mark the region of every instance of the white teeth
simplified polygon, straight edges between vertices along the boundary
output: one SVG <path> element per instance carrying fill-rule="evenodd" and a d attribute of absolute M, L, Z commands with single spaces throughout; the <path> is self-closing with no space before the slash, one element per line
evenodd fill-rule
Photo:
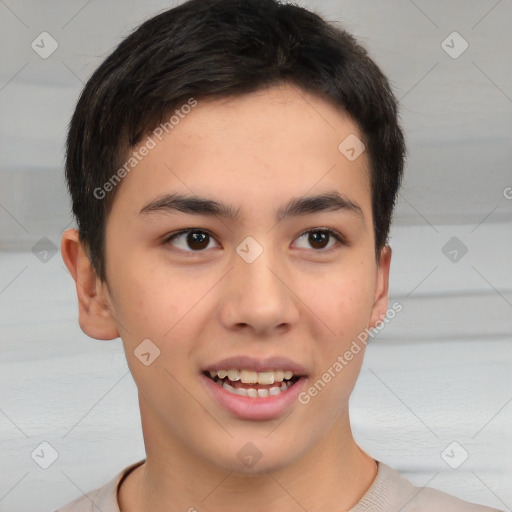
<path fill-rule="evenodd" d="M 229 369 L 227 370 L 209 371 L 209 375 L 214 379 L 218 377 L 221 379 L 228 377 L 230 381 L 235 382 L 240 380 L 242 383 L 249 384 L 254 384 L 269 385 L 282 382 L 285 380 L 291 380 L 294 372 L 287 370 L 288 371 L 280 370 L 258 372 L 251 370 L 239 369 Z"/>
<path fill-rule="evenodd" d="M 227 383 L 223 383 L 223 387 L 229 391 L 231 392 L 235 392 L 237 390 L 231 386 Z"/>
<path fill-rule="evenodd" d="M 285 391 L 292 383 L 288 383 L 282 382 L 279 387 L 274 386 L 268 389 L 266 388 L 262 389 L 246 388 L 235 388 L 226 382 L 216 381 L 218 385 L 222 386 L 223 388 L 232 393 L 238 395 L 252 398 L 274 396 L 279 394 Z"/>
<path fill-rule="evenodd" d="M 259 384 L 263 384 L 267 385 L 275 383 L 274 382 L 274 372 L 272 371 L 268 371 L 266 372 L 258 372 L 257 377 L 257 381 Z"/>
<path fill-rule="evenodd" d="M 292 371 L 286 370 L 280 370 L 257 372 L 252 370 L 240 369 L 229 369 L 225 370 L 213 370 L 208 372 L 211 378 L 219 385 L 228 391 L 234 394 L 252 398 L 264 398 L 277 395 L 287 390 L 293 383 L 291 380 L 294 376 Z M 238 381 L 244 384 L 253 384 L 261 386 L 272 386 L 270 387 L 257 388 L 247 387 L 237 387 L 230 385 Z"/>
<path fill-rule="evenodd" d="M 274 382 L 279 382 L 283 381 L 284 377 L 284 371 L 282 370 L 275 370 L 274 373 Z"/>
<path fill-rule="evenodd" d="M 258 382 L 258 372 L 250 370 L 241 370 L 240 373 L 240 379 L 243 383 L 250 384 L 254 384 Z"/>
<path fill-rule="evenodd" d="M 236 382 L 236 381 L 240 380 L 240 375 L 238 370 L 228 370 L 227 373 L 227 375 L 230 381 Z"/>

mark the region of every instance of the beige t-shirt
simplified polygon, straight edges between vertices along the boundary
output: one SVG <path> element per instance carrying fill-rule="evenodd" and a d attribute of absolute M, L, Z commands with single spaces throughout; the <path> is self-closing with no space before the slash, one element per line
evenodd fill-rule
<path fill-rule="evenodd" d="M 361 499 L 349 512 L 500 512 L 498 510 L 466 502 L 440 491 L 430 488 L 415 487 L 397 472 L 379 461 L 377 475 L 372 485 Z M 100 510 L 104 512 L 120 512 L 117 496 L 117 492 L 120 485 L 129 472 L 144 463 L 144 459 L 127 467 L 101 488 L 95 490 L 77 499 L 55 512 L 96 512 Z"/>

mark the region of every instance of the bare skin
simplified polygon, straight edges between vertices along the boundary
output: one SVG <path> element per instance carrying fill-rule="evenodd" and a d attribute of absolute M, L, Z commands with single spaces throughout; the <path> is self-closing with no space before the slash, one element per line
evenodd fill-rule
<path fill-rule="evenodd" d="M 376 260 L 375 252 L 369 169 L 365 152 L 351 162 L 337 147 L 350 133 L 362 138 L 355 122 L 326 101 L 287 84 L 229 100 L 200 102 L 122 181 L 106 224 L 106 282 L 99 281 L 74 230 L 64 232 L 61 247 L 64 261 L 77 283 L 80 327 L 91 337 L 106 340 L 121 337 L 129 366 L 138 390 L 147 461 L 128 476 L 119 489 L 118 501 L 122 512 L 198 511 L 203 512 L 278 512 L 350 510 L 370 487 L 377 473 L 377 463 L 357 446 L 351 431 L 347 404 L 362 364 L 364 348 L 307 404 L 296 401 L 279 417 L 257 421 L 240 419 L 211 399 L 201 376 L 204 367 L 230 356 L 248 355 L 260 360 L 275 355 L 289 358 L 307 369 L 307 389 L 327 371 L 364 329 L 373 327 L 386 314 L 391 250 L 386 246 Z M 175 211 L 139 213 L 148 202 L 170 193 L 206 197 L 239 209 L 237 219 Z M 294 198 L 336 192 L 356 207 L 276 218 L 276 211 Z M 160 356 L 146 367 L 133 352 L 147 338 L 159 348 Z M 264 251 L 249 264 L 235 250 L 250 235 Z M 236 454 L 250 442 L 258 448 L 262 458 L 249 468 Z M 187 235 L 169 236 L 185 228 L 209 233 L 203 248 L 188 243 Z M 317 232 L 328 227 L 343 235 L 340 243 L 332 235 L 317 245 L 305 231 Z"/>

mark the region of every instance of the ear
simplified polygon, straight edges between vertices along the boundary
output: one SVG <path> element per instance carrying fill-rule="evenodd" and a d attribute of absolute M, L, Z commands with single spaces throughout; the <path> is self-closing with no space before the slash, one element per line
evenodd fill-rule
<path fill-rule="evenodd" d="M 377 275 L 374 302 L 369 327 L 375 327 L 376 323 L 385 317 L 388 307 L 389 276 L 392 250 L 390 246 L 387 245 L 382 248 L 377 267 Z"/>
<path fill-rule="evenodd" d="M 79 308 L 79 324 L 83 332 L 93 338 L 101 340 L 109 340 L 119 337 L 119 334 L 116 323 L 111 313 L 110 297 L 106 283 L 102 283 L 98 277 L 80 240 L 76 229 L 68 229 L 63 234 L 61 240 L 61 252 L 64 262 L 75 282 Z"/>

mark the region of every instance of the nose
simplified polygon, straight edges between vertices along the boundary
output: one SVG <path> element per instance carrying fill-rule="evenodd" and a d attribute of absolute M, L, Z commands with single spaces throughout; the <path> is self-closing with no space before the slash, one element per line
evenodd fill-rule
<path fill-rule="evenodd" d="M 226 277 L 222 293 L 219 312 L 221 321 L 226 329 L 248 329 L 261 336 L 273 333 L 276 329 L 285 330 L 296 324 L 299 318 L 298 304 L 301 302 L 296 293 L 290 275 L 282 261 L 270 250 L 264 250 L 254 261 L 249 263 L 236 253 L 233 259 L 233 267 Z"/>

